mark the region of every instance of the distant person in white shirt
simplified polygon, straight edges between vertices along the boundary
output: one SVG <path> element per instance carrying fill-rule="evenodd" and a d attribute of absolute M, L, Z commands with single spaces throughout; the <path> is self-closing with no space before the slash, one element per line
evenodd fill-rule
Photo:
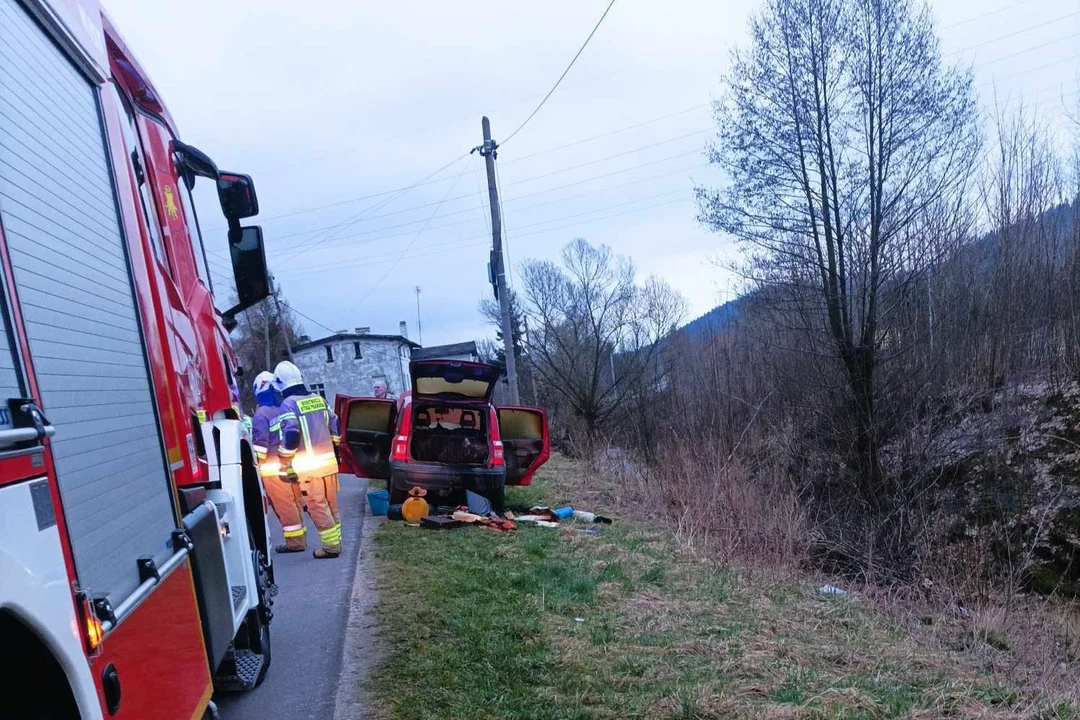
<path fill-rule="evenodd" d="M 382 380 L 375 380 L 373 387 L 373 396 L 378 399 L 395 399 L 395 395 L 388 391 L 387 383 Z"/>

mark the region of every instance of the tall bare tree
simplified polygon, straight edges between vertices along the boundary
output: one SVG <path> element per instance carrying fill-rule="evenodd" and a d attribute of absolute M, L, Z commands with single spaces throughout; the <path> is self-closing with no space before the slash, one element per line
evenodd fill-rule
<path fill-rule="evenodd" d="M 550 261 L 528 261 L 521 272 L 525 313 L 529 329 L 525 342 L 531 362 L 544 386 L 558 394 L 582 423 L 586 439 L 591 444 L 598 440 L 605 423 L 640 393 L 659 390 L 657 358 L 660 352 L 660 343 L 677 325 L 685 313 L 685 300 L 664 282 L 650 276 L 641 287 L 635 283 L 635 268 L 627 258 L 614 254 L 608 246 L 594 246 L 579 238 L 567 245 L 562 252 L 563 268 Z"/>
<path fill-rule="evenodd" d="M 709 157 L 726 171 L 730 182 L 720 190 L 698 189 L 701 218 L 714 229 L 732 234 L 748 247 L 750 277 L 765 288 L 782 288 L 779 294 L 799 308 L 788 317 L 804 326 L 807 353 L 832 356 L 844 381 L 848 446 L 863 500 L 876 505 L 881 496 L 879 365 L 889 352 L 890 325 L 909 286 L 936 264 L 944 244 L 928 247 L 922 231 L 937 209 L 960 203 L 978 148 L 977 118 L 970 73 L 943 65 L 928 7 L 913 0 L 767 0 L 763 11 L 752 19 L 750 49 L 735 53 L 724 99 L 715 106 L 719 134 Z"/>

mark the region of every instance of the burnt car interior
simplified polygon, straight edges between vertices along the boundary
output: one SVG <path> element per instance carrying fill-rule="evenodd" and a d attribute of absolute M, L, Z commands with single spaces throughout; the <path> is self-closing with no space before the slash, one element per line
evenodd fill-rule
<path fill-rule="evenodd" d="M 486 412 L 476 409 L 423 404 L 415 406 L 414 413 L 411 452 L 413 459 L 422 462 L 435 462 L 453 465 L 482 465 L 488 463 L 489 449 Z"/>

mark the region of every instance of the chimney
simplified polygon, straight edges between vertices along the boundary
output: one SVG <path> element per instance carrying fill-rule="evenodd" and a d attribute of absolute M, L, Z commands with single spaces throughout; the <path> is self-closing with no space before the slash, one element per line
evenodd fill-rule
<path fill-rule="evenodd" d="M 403 337 L 408 339 L 408 331 L 407 322 L 403 320 L 399 322 L 399 334 Z"/>
<path fill-rule="evenodd" d="M 301 335 L 296 339 L 301 343 L 305 343 L 310 341 L 310 336 L 306 335 Z"/>
<path fill-rule="evenodd" d="M 369 327 L 355 327 L 355 334 L 360 335 L 366 335 L 370 334 L 371 328 Z"/>

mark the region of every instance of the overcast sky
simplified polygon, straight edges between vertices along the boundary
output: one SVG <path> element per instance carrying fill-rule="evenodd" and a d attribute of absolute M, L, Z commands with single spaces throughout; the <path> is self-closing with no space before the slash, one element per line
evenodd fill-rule
<path fill-rule="evenodd" d="M 553 84 L 607 5 L 607 0 L 550 0 L 544 3 L 467 2 L 316 2 L 188 0 L 170 3 L 104 0 L 105 7 L 160 91 L 186 141 L 209 153 L 223 169 L 250 173 L 255 179 L 272 270 L 311 336 L 368 325 L 376 332 L 395 332 L 403 319 L 416 340 L 416 286 L 420 285 L 424 345 L 455 342 L 487 336 L 476 305 L 491 294 L 486 271 L 490 234 L 482 158 L 469 155 L 407 192 L 391 192 L 415 183 L 481 143 L 480 117 L 489 115 L 497 142 L 519 125 Z M 748 14 L 759 3 L 746 0 L 619 0 L 564 82 L 534 119 L 498 153 L 509 258 L 514 268 L 527 258 L 553 258 L 575 235 L 610 246 L 634 259 L 641 275 L 659 274 L 686 295 L 693 318 L 726 299 L 738 288 L 723 265 L 735 255 L 730 241 L 697 225 L 692 188 L 719 180 L 703 156 L 712 128 L 709 109 L 734 45 L 745 43 Z M 1080 0 L 937 0 L 932 3 L 947 60 L 973 64 L 984 108 L 998 95 L 1038 103 L 1041 112 L 1063 127 L 1064 101 L 1076 108 L 1080 74 Z M 228 274 L 223 221 L 212 192 L 203 190 L 198 207 L 215 271 Z"/>

